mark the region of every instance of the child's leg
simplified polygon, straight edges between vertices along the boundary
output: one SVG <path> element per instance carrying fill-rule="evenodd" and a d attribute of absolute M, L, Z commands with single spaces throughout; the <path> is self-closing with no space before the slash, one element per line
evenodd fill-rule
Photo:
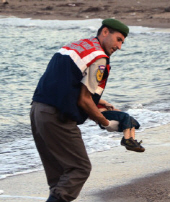
<path fill-rule="evenodd" d="M 105 111 L 101 113 L 109 120 L 115 120 L 119 122 L 119 125 L 118 132 L 123 132 L 124 136 L 121 141 L 121 145 L 126 147 L 127 151 L 128 150 L 139 152 L 144 152 L 145 150 L 135 139 L 135 129 L 138 129 L 140 126 L 138 122 L 132 117 L 128 114 L 124 112 L 118 111 Z M 100 126 L 101 128 L 103 127 L 101 126 Z"/>
<path fill-rule="evenodd" d="M 135 138 L 135 128 L 133 127 L 134 128 L 129 129 L 131 128 L 127 129 L 126 128 L 123 132 L 124 138 L 127 139 L 131 138 L 131 136 L 134 140 Z"/>
<path fill-rule="evenodd" d="M 135 127 L 133 127 L 132 129 L 131 127 L 130 134 L 130 138 L 131 136 L 134 140 L 135 138 Z"/>
<path fill-rule="evenodd" d="M 130 129 L 125 129 L 123 132 L 123 133 L 125 139 L 129 139 L 131 136 L 131 129 L 129 128 Z"/>

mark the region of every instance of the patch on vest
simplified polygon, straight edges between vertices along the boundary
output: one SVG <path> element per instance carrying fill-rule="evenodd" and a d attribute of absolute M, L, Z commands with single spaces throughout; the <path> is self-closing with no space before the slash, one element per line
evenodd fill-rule
<path fill-rule="evenodd" d="M 106 67 L 107 66 L 101 65 L 99 67 L 98 65 L 98 70 L 96 76 L 98 82 L 100 82 L 102 80 L 104 73 L 104 71 Z"/>

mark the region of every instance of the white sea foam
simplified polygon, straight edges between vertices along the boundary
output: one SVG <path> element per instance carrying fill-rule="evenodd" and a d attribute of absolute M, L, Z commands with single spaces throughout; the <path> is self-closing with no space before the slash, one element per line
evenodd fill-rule
<path fill-rule="evenodd" d="M 146 108 L 142 109 L 129 109 L 127 112 L 131 115 L 135 117 L 139 122 L 141 125 L 141 130 L 143 130 L 147 128 L 151 128 L 170 123 L 170 113 L 166 113 L 158 111 L 152 111 L 148 109 L 144 109 Z"/>
<path fill-rule="evenodd" d="M 0 190 L 0 195 L 4 193 L 4 191 L 2 190 Z"/>
<path fill-rule="evenodd" d="M 88 153 L 90 153 L 102 151 L 108 150 L 113 147 L 120 145 L 119 140 L 116 140 L 111 137 L 116 136 L 116 133 L 110 133 L 105 130 L 101 130 L 98 125 L 96 125 L 93 121 L 89 120 L 87 120 L 83 125 L 79 126 L 81 129 L 83 138 L 85 142 L 85 143 Z"/>
<path fill-rule="evenodd" d="M 28 199 L 41 200 L 43 201 L 47 198 L 41 197 L 36 197 L 26 196 L 22 196 L 8 195 L 1 195 L 0 198 L 10 198 L 11 199 L 15 198 L 18 199 L 16 198 L 21 199 Z"/>
<path fill-rule="evenodd" d="M 28 169 L 24 171 L 16 172 L 12 172 L 14 173 L 4 175 L 0 175 L 0 179 L 4 179 L 8 177 L 20 175 L 29 173 L 36 172 L 44 169 L 43 168 L 42 166 L 37 169 Z M 3 194 L 5 192 L 1 193 Z M 0 190 L 2 191 L 4 190 Z M 14 168 L 15 170 L 15 167 Z"/>

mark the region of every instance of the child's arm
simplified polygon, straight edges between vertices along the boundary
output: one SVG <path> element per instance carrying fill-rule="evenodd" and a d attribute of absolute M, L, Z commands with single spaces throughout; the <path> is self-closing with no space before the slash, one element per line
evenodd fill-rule
<path fill-rule="evenodd" d="M 120 110 L 115 108 L 113 105 L 102 99 L 100 99 L 98 104 L 102 105 L 109 111 L 122 111 Z"/>

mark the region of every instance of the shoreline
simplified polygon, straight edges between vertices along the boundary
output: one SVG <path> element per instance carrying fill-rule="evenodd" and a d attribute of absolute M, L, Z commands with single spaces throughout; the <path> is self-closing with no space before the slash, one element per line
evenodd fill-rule
<path fill-rule="evenodd" d="M 46 19 L 42 17 L 36 18 L 32 18 L 31 16 L 17 15 L 0 15 L 0 19 L 9 18 L 18 18 L 23 19 L 38 20 L 53 21 L 57 20 L 62 21 L 77 21 L 90 20 L 94 20 L 96 19 L 97 20 L 99 19 L 104 20 L 100 18 L 82 19 L 79 19 L 75 18 L 77 19 L 72 18 L 68 20 L 69 19 L 60 18 L 60 17 L 56 19 L 57 18 L 51 18 Z M 159 30 L 159 29 L 164 30 L 168 30 L 170 29 L 169 25 L 160 23 L 161 24 L 155 23 L 157 24 L 140 23 L 137 25 L 131 21 L 126 20 L 128 21 L 124 22 L 127 26 L 136 27 L 140 27 L 151 28 Z M 129 21 L 129 25 L 128 23 Z"/>
<path fill-rule="evenodd" d="M 148 4 L 147 0 L 138 1 L 134 0 L 129 0 L 128 6 L 126 0 L 117 1 L 113 1 L 107 0 L 106 1 L 98 0 L 94 1 L 90 0 L 85 2 L 82 0 L 72 1 L 74 0 L 67 0 L 63 1 L 59 0 L 58 1 L 48 0 L 50 1 L 42 0 L 34 0 L 34 2 L 25 0 L 18 1 L 16 0 L 8 0 L 8 4 L 4 4 L 0 1 L 0 15 L 8 17 L 13 16 L 24 18 L 28 18 L 46 20 L 72 20 L 97 19 L 114 18 L 121 21 L 129 26 L 140 26 L 158 28 L 169 28 L 170 22 L 170 2 L 167 0 L 161 0 L 163 1 L 156 0 L 152 3 Z"/>
<path fill-rule="evenodd" d="M 44 17 L 43 15 L 39 15 L 36 17 L 34 16 L 33 18 L 32 14 L 25 15 L 23 14 L 14 14 L 16 13 L 9 15 L 4 14 L 6 13 L 0 13 L 1 14 L 0 17 L 2 16 L 2 18 L 12 18 L 14 17 L 24 19 L 29 18 L 33 20 L 55 20 L 68 21 L 75 20 L 79 21 L 84 20 L 103 19 L 106 19 L 104 18 L 76 18 L 72 17 L 68 19 L 67 17 L 60 17 L 62 16 L 54 17 Z M 148 21 L 146 22 L 139 19 L 139 21 L 137 21 L 134 19 L 124 19 L 124 20 L 114 17 L 110 17 L 108 18 L 113 18 L 118 20 L 124 23 L 128 26 L 135 26 L 153 28 L 158 28 L 169 29 L 169 26 L 170 22 L 166 23 L 167 22 L 152 22 Z"/>
<path fill-rule="evenodd" d="M 89 155 L 92 165 L 92 171 L 79 196 L 74 202 L 89 202 L 87 201 L 96 202 L 94 201 L 103 202 L 136 202 L 136 198 L 140 202 L 147 202 L 151 201 L 156 202 L 166 202 L 170 201 L 170 183 L 169 179 L 170 173 L 170 163 L 169 158 L 170 148 L 169 146 L 170 138 L 168 134 L 170 129 L 170 124 L 168 124 L 154 128 L 148 129 L 141 134 L 137 133 L 135 138 L 144 140 L 143 146 L 147 149 L 144 153 L 139 153 L 128 151 L 122 146 L 115 147 L 107 151 L 94 153 Z M 43 201 L 48 197 L 48 185 L 47 187 L 44 171 L 35 171 L 35 172 L 13 176 L 0 180 L 0 190 L 4 190 L 4 193 L 0 195 L 0 202 L 23 202 L 24 197 L 24 202 Z"/>

